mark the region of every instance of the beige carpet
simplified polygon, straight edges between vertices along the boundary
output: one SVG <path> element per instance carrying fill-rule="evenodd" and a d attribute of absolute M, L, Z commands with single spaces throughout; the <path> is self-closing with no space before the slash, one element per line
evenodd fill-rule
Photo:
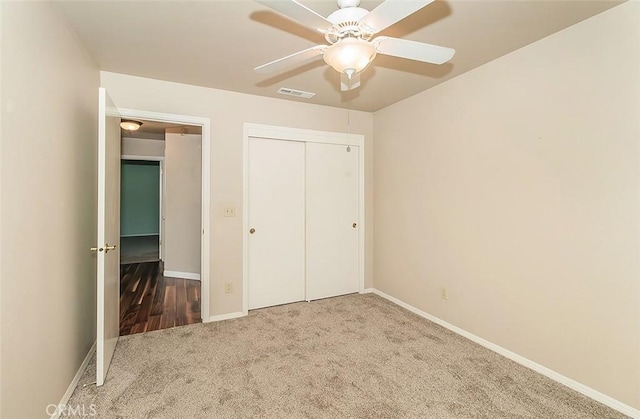
<path fill-rule="evenodd" d="M 621 418 L 625 416 L 372 294 L 347 296 L 306 303 L 299 303 L 253 311 L 248 317 L 220 322 L 187 326 L 120 338 L 105 386 L 81 385 L 94 381 L 95 364 L 91 363 L 68 405 L 84 404 L 87 410 L 94 403 L 98 417 L 111 418 L 343 418 Z"/>

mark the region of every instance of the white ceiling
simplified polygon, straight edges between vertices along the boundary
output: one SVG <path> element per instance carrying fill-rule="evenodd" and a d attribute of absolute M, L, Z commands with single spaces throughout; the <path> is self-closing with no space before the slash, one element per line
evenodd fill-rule
<path fill-rule="evenodd" d="M 614 0 L 500 0 L 436 1 L 380 34 L 451 47 L 458 51 L 452 61 L 440 66 L 379 55 L 362 76 L 362 86 L 356 90 L 342 93 L 339 89 L 339 75 L 325 64 L 321 58 L 281 74 L 269 75 L 255 74 L 254 67 L 320 43 L 326 43 L 321 35 L 286 18 L 251 0 L 169 1 L 58 1 L 59 7 L 101 69 L 108 71 L 258 95 L 290 99 L 275 93 L 280 86 L 317 93 L 312 99 L 289 98 L 293 100 L 367 111 L 375 111 L 420 92 L 612 7 L 621 2 Z M 333 0 L 299 0 L 325 17 L 337 8 Z M 363 0 L 360 6 L 370 10 L 380 4 L 381 0 Z"/>

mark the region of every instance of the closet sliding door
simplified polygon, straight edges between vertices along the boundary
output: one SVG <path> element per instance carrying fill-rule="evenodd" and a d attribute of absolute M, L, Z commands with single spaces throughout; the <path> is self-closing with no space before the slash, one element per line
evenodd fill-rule
<path fill-rule="evenodd" d="M 307 300 L 311 300 L 358 292 L 359 242 L 359 152 L 358 146 L 350 146 L 308 142 L 306 147 L 306 264 Z"/>
<path fill-rule="evenodd" d="M 250 280 L 248 294 L 248 307 L 252 309 L 305 300 L 305 144 L 301 142 L 275 140 L 259 138 L 249 138 L 248 173 L 248 222 L 250 228 L 248 238 L 248 273 Z"/>
<path fill-rule="evenodd" d="M 361 171 L 360 146 L 344 144 L 349 139 L 339 135 L 325 137 L 314 132 L 298 130 L 290 135 L 285 132 L 286 139 L 246 135 L 245 174 L 245 268 L 245 299 L 244 310 L 248 310 L 306 300 L 313 300 L 359 292 L 361 268 L 362 263 L 360 250 L 361 230 L 360 221 L 361 190 L 360 177 Z M 275 129 L 267 127 L 263 130 L 265 136 L 274 134 Z M 303 138 L 294 135 L 299 132 Z"/>

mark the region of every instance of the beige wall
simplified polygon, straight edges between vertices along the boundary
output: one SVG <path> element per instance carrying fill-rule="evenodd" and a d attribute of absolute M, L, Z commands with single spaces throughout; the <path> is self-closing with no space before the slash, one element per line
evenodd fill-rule
<path fill-rule="evenodd" d="M 188 134 L 172 133 L 167 129 L 164 172 L 165 191 L 164 200 L 164 233 L 163 237 L 164 255 L 164 271 L 169 271 L 193 274 L 200 274 L 201 252 L 202 187 L 201 176 L 202 136 L 197 134 Z"/>
<path fill-rule="evenodd" d="M 123 137 L 121 143 L 121 154 L 124 156 L 143 156 L 150 157 L 148 156 L 160 157 L 165 155 L 165 140 L 144 139 L 140 138 Z"/>
<path fill-rule="evenodd" d="M 205 140 L 211 143 L 211 231 L 210 314 L 215 315 L 242 311 L 242 306 L 242 181 L 242 153 L 243 123 L 247 122 L 326 131 L 348 132 L 348 110 L 255 96 L 106 72 L 101 72 L 101 81 L 118 107 L 141 110 L 211 118 L 211 138 Z M 364 134 L 366 143 L 366 200 L 365 287 L 372 287 L 373 222 L 372 113 L 350 111 L 350 129 L 352 133 Z M 224 206 L 235 206 L 237 217 L 223 217 Z M 224 293 L 224 282 L 232 282 L 233 292 L 229 294 Z"/>
<path fill-rule="evenodd" d="M 2 248 L 2 235 L 3 231 L 2 226 L 3 221 L 2 214 L 3 191 L 2 184 L 2 171 L 0 166 L 0 415 L 2 415 L 3 409 L 3 402 L 2 389 L 4 385 L 3 376 L 2 360 L 3 346 L 2 344 L 5 319 L 1 310 L 3 298 L 2 271 L 3 273 L 2 264 L 3 255 Z M 2 46 L 5 35 L 1 25 L 0 28 L 0 164 L 2 163 L 2 139 L 4 135 L 3 127 L 4 111 L 5 106 L 3 102 L 3 84 L 4 80 L 2 76 L 4 69 L 2 58 Z M 0 2 L 0 25 L 2 24 L 4 12 L 4 4 Z"/>
<path fill-rule="evenodd" d="M 416 307 L 636 408 L 640 408 L 640 23 L 640 4 L 636 2 L 622 5 L 374 114 L 375 146 L 375 287 Z M 440 299 L 441 288 L 447 288 L 448 300 Z"/>
<path fill-rule="evenodd" d="M 1 184 L 2 264 L 0 270 L 2 291 L 1 312 L 1 418 L 46 417 L 46 405 L 59 402 L 95 340 L 95 261 L 88 249 L 95 244 L 96 232 L 95 214 L 97 98 L 99 71 L 50 2 L 1 2 L 2 14 L 1 26 L 2 36 Z"/>

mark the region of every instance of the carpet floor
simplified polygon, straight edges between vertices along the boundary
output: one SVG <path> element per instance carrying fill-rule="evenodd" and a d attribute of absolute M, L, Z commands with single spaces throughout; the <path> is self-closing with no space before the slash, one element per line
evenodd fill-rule
<path fill-rule="evenodd" d="M 98 417 L 115 418 L 507 418 L 621 418 L 625 416 L 578 393 L 422 318 L 375 295 L 343 296 L 319 301 L 298 303 L 251 311 L 248 317 L 214 323 L 198 324 L 128 336 L 120 338 L 105 385 L 100 387 L 89 384 L 95 381 L 95 360 L 89 365 L 68 405 L 84 405 L 87 410 L 93 405 Z"/>

